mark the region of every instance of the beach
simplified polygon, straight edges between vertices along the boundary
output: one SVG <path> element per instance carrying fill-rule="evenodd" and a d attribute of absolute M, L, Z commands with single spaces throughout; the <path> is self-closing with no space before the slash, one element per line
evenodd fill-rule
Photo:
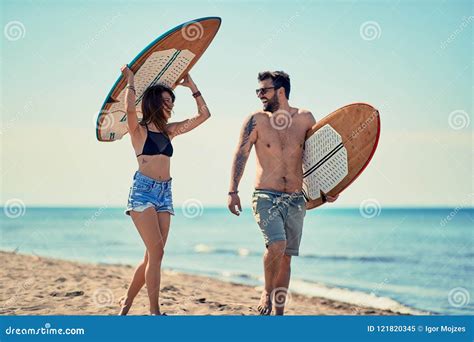
<path fill-rule="evenodd" d="M 0 259 L 2 266 L 0 285 L 1 315 L 116 315 L 119 311 L 119 300 L 125 293 L 134 270 L 133 266 L 123 265 L 111 265 L 74 262 L 32 255 L 27 255 L 10 252 L 0 252 Z M 261 288 L 222 281 L 203 276 L 190 275 L 169 270 L 162 272 L 161 299 L 161 310 L 168 315 L 257 315 L 256 306 L 259 300 Z M 291 315 L 397 315 L 393 311 L 368 308 L 322 298 L 305 296 L 291 292 L 291 284 L 286 314 Z M 148 301 L 145 288 L 142 288 L 129 313 L 131 315 L 148 315 Z"/>
<path fill-rule="evenodd" d="M 353 305 L 409 314 L 473 314 L 474 304 L 451 305 L 459 287 L 462 293 L 472 293 L 472 253 L 469 245 L 472 238 L 472 210 L 459 211 L 454 220 L 442 225 L 442 219 L 450 216 L 451 208 L 433 210 L 386 209 L 378 216 L 369 220 L 361 216 L 358 209 L 308 211 L 299 256 L 293 258 L 290 290 L 293 296 L 288 307 L 288 314 L 337 314 L 347 312 L 347 307 L 332 308 L 317 301 L 306 306 L 307 297 L 325 298 L 326 304 L 332 300 Z M 136 265 L 142 260 L 145 248 L 130 219 L 124 215 L 122 208 L 29 208 L 25 215 L 12 219 L 0 213 L 0 251 L 17 252 L 18 256 L 3 254 L 3 284 L 1 300 L 5 302 L 20 291 L 45 272 L 50 285 L 39 282 L 43 288 L 30 289 L 36 294 L 21 302 L 35 306 L 42 299 L 48 303 L 50 298 L 60 300 L 63 291 L 73 292 L 63 299 L 67 303 L 80 302 L 83 308 L 74 305 L 63 312 L 113 314 Z M 230 217 L 227 208 L 206 208 L 201 214 L 189 219 L 179 210 L 173 219 L 162 265 L 164 272 L 162 302 L 168 311 L 179 314 L 186 313 L 176 301 L 183 300 L 191 295 L 188 282 L 195 278 L 196 299 L 205 298 L 222 304 L 239 303 L 245 307 L 238 313 L 251 314 L 260 294 L 256 289 L 263 284 L 262 256 L 264 251 L 261 235 L 249 210 L 244 210 L 238 219 Z M 146 313 L 146 294 L 144 289 L 130 314 Z M 100 302 L 108 303 L 113 295 L 113 305 L 92 309 L 90 305 L 95 291 Z M 207 313 L 236 313 L 228 307 L 221 311 L 208 309 Z M 228 296 L 237 288 L 246 291 L 245 295 Z M 200 313 L 207 304 L 199 303 L 191 310 Z M 21 255 L 37 255 L 43 257 L 40 262 Z M 28 272 L 29 262 L 42 272 Z M 213 292 L 223 288 L 224 299 L 215 299 L 220 296 Z M 7 312 L 22 313 L 21 309 L 10 306 Z M 171 285 L 180 289 L 176 293 L 165 287 Z M 199 288 L 205 279 L 213 279 L 205 283 L 206 289 Z M 56 311 L 39 308 L 42 313 Z M 229 282 L 249 287 L 230 286 Z M 47 267 L 48 262 L 62 266 Z M 71 261 L 76 263 L 52 260 L 46 258 Z M 129 265 L 118 267 L 109 265 Z"/>

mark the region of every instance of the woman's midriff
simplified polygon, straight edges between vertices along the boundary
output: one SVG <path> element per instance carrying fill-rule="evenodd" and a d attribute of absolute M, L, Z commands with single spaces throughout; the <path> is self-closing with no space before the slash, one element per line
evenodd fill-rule
<path fill-rule="evenodd" d="M 141 155 L 137 159 L 139 166 L 138 170 L 144 175 L 153 179 L 163 181 L 169 180 L 171 178 L 170 173 L 170 157 L 162 155 L 146 156 L 148 155 Z"/>

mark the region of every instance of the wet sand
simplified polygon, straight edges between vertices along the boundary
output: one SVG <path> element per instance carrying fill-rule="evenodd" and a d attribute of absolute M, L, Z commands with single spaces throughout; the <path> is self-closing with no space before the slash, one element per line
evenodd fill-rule
<path fill-rule="evenodd" d="M 0 252 L 0 261 L 2 265 L 0 280 L 0 314 L 5 315 L 117 315 L 119 311 L 119 301 L 126 291 L 135 268 L 125 265 L 88 264 L 6 252 Z M 258 315 L 256 308 L 260 297 L 261 287 L 256 287 L 226 282 L 203 276 L 190 275 L 166 270 L 162 274 L 162 282 L 160 299 L 161 311 L 169 315 Z M 363 307 L 327 299 L 300 295 L 291 292 L 291 286 L 285 313 L 289 315 L 395 315 L 400 314 L 390 311 Z M 145 286 L 138 295 L 129 313 L 131 315 L 148 315 L 148 300 Z"/>

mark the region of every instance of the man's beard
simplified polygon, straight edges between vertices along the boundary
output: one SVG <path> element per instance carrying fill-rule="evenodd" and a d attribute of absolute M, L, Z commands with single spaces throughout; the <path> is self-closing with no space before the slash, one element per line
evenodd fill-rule
<path fill-rule="evenodd" d="M 264 110 L 273 113 L 279 109 L 279 105 L 278 100 L 276 94 L 270 99 L 269 98 L 266 104 L 264 104 Z"/>

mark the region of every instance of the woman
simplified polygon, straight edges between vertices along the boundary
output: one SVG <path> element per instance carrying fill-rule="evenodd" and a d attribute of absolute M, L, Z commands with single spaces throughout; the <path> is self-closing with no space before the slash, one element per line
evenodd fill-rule
<path fill-rule="evenodd" d="M 136 96 L 134 85 L 134 73 L 125 65 L 121 70 L 124 77 L 127 81 L 125 106 L 127 115 L 127 122 L 132 144 L 136 154 L 139 167 L 135 174 L 125 214 L 130 215 L 146 247 L 144 259 L 136 269 L 126 295 L 122 300 L 120 315 L 127 315 L 134 299 L 144 284 L 146 285 L 149 301 L 151 315 L 160 315 L 159 297 L 161 265 L 170 225 L 170 215 L 174 215 L 172 200 L 170 169 L 170 159 L 173 153 L 172 140 L 176 136 L 190 131 L 201 124 L 211 116 L 202 96 L 189 74 L 178 84 L 189 88 L 197 103 L 198 113 L 195 117 L 179 122 L 169 123 L 174 105 L 175 96 L 171 88 L 161 85 L 150 86 L 144 93 L 142 99 L 142 121 L 138 121 L 135 104 Z"/>

